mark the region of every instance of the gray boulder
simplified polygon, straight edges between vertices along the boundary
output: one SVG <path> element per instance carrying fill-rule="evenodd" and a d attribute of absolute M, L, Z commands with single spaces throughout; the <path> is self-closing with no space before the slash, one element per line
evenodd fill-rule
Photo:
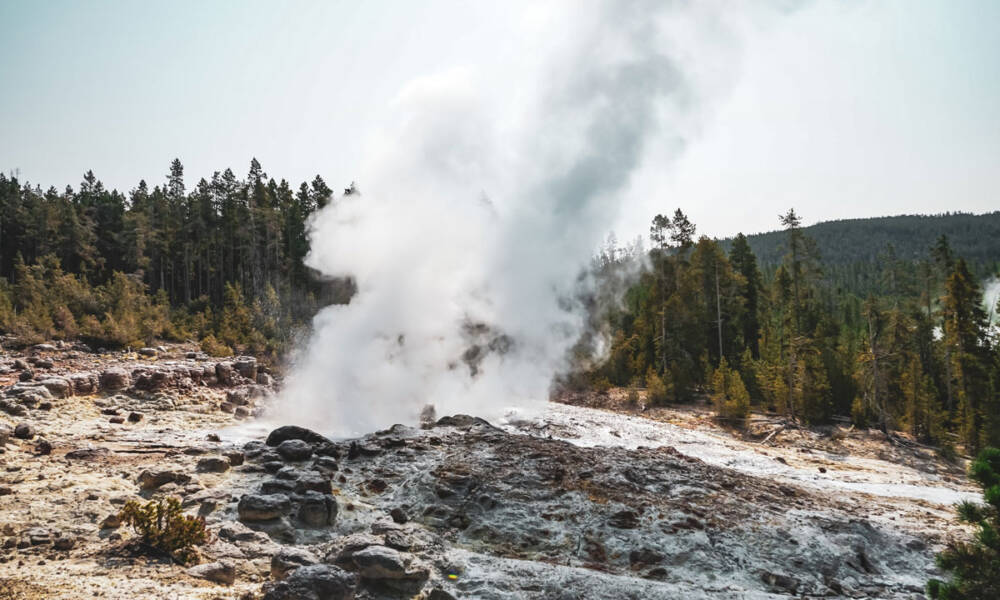
<path fill-rule="evenodd" d="M 332 525 L 337 515 L 338 509 L 335 499 L 329 495 L 310 490 L 305 492 L 297 513 L 298 520 L 305 526 L 317 528 Z"/>
<path fill-rule="evenodd" d="M 303 427 L 292 425 L 286 425 L 273 430 L 268 436 L 265 442 L 267 446 L 277 446 L 287 440 L 301 440 L 311 444 L 334 444 L 331 440 L 320 434 Z"/>
<path fill-rule="evenodd" d="M 317 474 L 307 474 L 298 478 L 295 482 L 295 491 L 298 493 L 303 493 L 310 490 L 329 495 L 332 493 L 332 485 L 330 479 Z"/>
<path fill-rule="evenodd" d="M 235 407 L 236 406 L 242 406 L 249 403 L 249 394 L 246 388 L 236 389 L 227 391 L 226 396 L 226 401 Z"/>
<path fill-rule="evenodd" d="M 156 471 L 146 470 L 139 475 L 138 480 L 141 489 L 146 490 L 154 490 L 168 483 L 173 483 L 184 484 L 190 481 L 191 477 L 187 475 L 173 471 L 165 470 Z"/>
<path fill-rule="evenodd" d="M 76 373 L 69 376 L 68 378 L 72 385 L 73 393 L 77 395 L 85 395 L 93 393 L 97 391 L 99 384 L 98 379 L 93 373 Z"/>
<path fill-rule="evenodd" d="M 29 440 L 35 436 L 35 430 L 33 426 L 27 423 L 18 423 L 14 429 L 14 437 L 18 439 Z"/>
<path fill-rule="evenodd" d="M 113 391 L 125 389 L 131 385 L 131 379 L 129 374 L 125 369 L 117 367 L 113 367 L 105 370 L 100 374 L 99 382 L 101 389 Z"/>
<path fill-rule="evenodd" d="M 27 416 L 28 412 L 26 407 L 21 404 L 16 403 L 0 398 L 0 410 L 12 416 L 22 417 L 23 416 Z"/>
<path fill-rule="evenodd" d="M 242 376 L 252 381 L 256 381 L 257 371 L 257 362 L 254 357 L 244 356 L 237 357 L 233 364 L 234 369 Z"/>
<path fill-rule="evenodd" d="M 237 507 L 239 519 L 248 522 L 270 521 L 286 514 L 291 510 L 291 504 L 289 498 L 281 494 L 250 494 L 242 496 Z"/>
<path fill-rule="evenodd" d="M 231 467 L 229 459 L 221 457 L 206 457 L 199 460 L 196 466 L 197 472 L 220 473 L 227 471 Z"/>
<path fill-rule="evenodd" d="M 31 396 L 42 399 L 49 399 L 53 398 L 52 392 L 40 383 L 34 382 L 28 383 L 22 382 L 16 384 L 5 390 L 5 394 L 9 397 L 25 398 Z"/>
<path fill-rule="evenodd" d="M 226 522 L 218 531 L 218 538 L 228 541 L 238 545 L 249 544 L 267 545 L 272 543 L 269 537 L 264 533 L 251 529 L 239 521 Z"/>
<path fill-rule="evenodd" d="M 271 561 L 270 572 L 272 579 L 279 581 L 286 579 L 292 572 L 301 567 L 317 564 L 320 562 L 319 558 L 309 551 L 300 548 L 290 547 L 283 547 L 279 552 L 272 557 Z"/>
<path fill-rule="evenodd" d="M 234 372 L 232 364 L 228 362 L 220 362 L 215 365 L 215 376 L 219 384 L 230 385 L 233 383 L 233 376 Z"/>
<path fill-rule="evenodd" d="M 236 568 L 230 561 L 219 561 L 197 565 L 187 569 L 187 574 L 194 577 L 228 585 L 232 585 L 235 581 L 236 573 Z"/>
<path fill-rule="evenodd" d="M 305 441 L 298 439 L 292 439 L 281 442 L 277 447 L 276 450 L 285 460 L 298 461 L 308 460 L 312 455 L 313 451 L 311 446 Z"/>
<path fill-rule="evenodd" d="M 356 576 L 337 567 L 323 564 L 300 567 L 293 572 L 284 580 L 276 583 L 264 585 L 264 600 L 353 600 L 357 580 Z"/>
<path fill-rule="evenodd" d="M 58 398 L 66 398 L 73 395 L 73 386 L 71 382 L 65 378 L 59 377 L 49 377 L 40 381 L 40 385 L 44 386 L 54 396 Z"/>
<path fill-rule="evenodd" d="M 353 554 L 352 560 L 362 578 L 374 580 L 399 580 L 424 581 L 429 578 L 430 570 L 408 553 L 403 553 L 385 546 L 370 546 Z"/>

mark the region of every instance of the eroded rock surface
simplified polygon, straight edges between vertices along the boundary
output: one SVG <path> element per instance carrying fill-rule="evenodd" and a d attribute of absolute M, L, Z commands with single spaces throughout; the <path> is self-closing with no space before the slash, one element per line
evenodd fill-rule
<path fill-rule="evenodd" d="M 248 414 L 258 412 L 273 390 L 235 372 L 223 383 L 215 379 L 216 361 L 180 346 L 166 346 L 146 355 L 123 352 L 96 354 L 80 345 L 46 344 L 19 351 L 0 352 L 0 476 L 0 598 L 236 598 L 260 591 L 271 556 L 281 548 L 266 535 L 253 531 L 233 532 L 239 523 L 213 518 L 211 514 L 234 506 L 240 495 L 220 488 L 233 475 L 228 471 L 242 463 L 242 450 L 231 439 L 210 444 L 204 441 L 209 431 L 221 431 L 235 423 L 234 416 L 217 409 L 230 391 L 243 394 Z M 209 517 L 213 543 L 203 549 L 203 563 L 190 571 L 161 558 L 137 556 L 122 546 L 135 535 L 121 524 L 118 513 L 127 501 L 171 497 L 181 498 L 185 512 Z M 218 533 L 225 522 L 235 539 L 225 539 Z"/>
<path fill-rule="evenodd" d="M 554 406 L 537 419 L 494 424 L 469 415 L 426 416 L 423 427 L 397 426 L 356 439 L 335 440 L 303 427 L 234 428 L 238 413 L 248 418 L 266 408 L 273 380 L 255 360 L 213 360 L 190 348 L 166 346 L 146 355 L 100 355 L 53 345 L 0 359 L 10 369 L 0 376 L 0 447 L 6 470 L 0 474 L 0 582 L 15 582 L 27 597 L 40 597 L 34 582 L 46 581 L 45 598 L 163 598 L 372 599 L 679 598 L 919 597 L 925 580 L 936 573 L 932 555 L 955 529 L 952 500 L 972 490 L 959 484 L 960 470 L 891 448 L 893 462 L 824 454 L 816 447 L 737 440 L 710 425 L 671 425 L 579 407 Z M 127 550 L 132 534 L 116 516 L 126 501 L 178 497 L 186 514 L 202 516 L 211 532 L 211 543 L 201 548 L 202 564 L 187 568 Z M 921 474 L 899 472 L 906 485 L 871 487 L 868 480 L 909 462 L 927 465 Z M 27 368 L 36 370 L 31 381 L 18 381 Z"/>

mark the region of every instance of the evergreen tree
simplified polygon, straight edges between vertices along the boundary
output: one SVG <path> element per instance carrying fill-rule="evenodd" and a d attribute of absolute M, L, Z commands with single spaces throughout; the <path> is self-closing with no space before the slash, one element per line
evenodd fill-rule
<path fill-rule="evenodd" d="M 320 175 L 316 175 L 311 184 L 311 189 L 310 194 L 312 205 L 308 212 L 317 209 L 321 209 L 330 203 L 333 197 L 333 191 L 327 185 Z M 354 186 L 353 181 L 349 189 L 353 190 Z"/>
<path fill-rule="evenodd" d="M 971 542 L 952 541 L 936 558 L 938 565 L 953 574 L 950 583 L 932 579 L 927 586 L 928 595 L 935 600 L 991 600 L 1000 597 L 1000 449 L 989 447 L 984 449 L 970 467 L 970 478 L 982 488 L 984 500 L 982 504 L 965 501 L 958 505 L 959 520 L 977 529 Z"/>
<path fill-rule="evenodd" d="M 983 446 L 987 432 L 985 428 L 988 410 L 992 407 L 988 365 L 988 349 L 986 335 L 986 314 L 981 305 L 982 291 L 969 272 L 964 260 L 958 259 L 954 264 L 954 269 L 946 282 L 943 303 L 943 341 L 946 351 L 949 380 L 957 401 L 959 429 L 963 441 L 972 451 Z"/>
<path fill-rule="evenodd" d="M 760 358 L 759 338 L 760 334 L 759 305 L 759 295 L 762 284 L 761 274 L 758 269 L 756 257 L 753 253 L 744 235 L 740 232 L 734 240 L 729 256 L 733 269 L 743 277 L 742 294 L 745 309 L 740 324 L 742 339 L 742 345 L 749 348 L 754 359 Z"/>
<path fill-rule="evenodd" d="M 227 317 L 237 318 L 238 324 L 226 329 L 233 347 L 275 348 L 291 338 L 294 323 L 305 323 L 322 303 L 345 302 L 354 291 L 350 281 L 318 282 L 302 262 L 308 251 L 306 223 L 319 204 L 328 204 L 334 195 L 320 176 L 302 185 L 297 196 L 287 182 L 268 179 L 258 161 L 252 161 L 247 181 L 241 181 L 228 169 L 188 189 L 180 159 L 171 161 L 164 185 L 151 188 L 142 180 L 127 196 L 107 190 L 92 171 L 86 172 L 77 193 L 71 188 L 45 191 L 0 174 L 0 279 L 0 313 L 0 331 L 12 331 L 27 338 L 84 337 L 99 344 L 118 345 L 149 338 L 142 323 L 125 314 L 99 312 L 103 302 L 116 295 L 140 293 L 150 297 L 155 310 L 131 302 L 137 311 L 158 324 L 162 315 L 173 322 L 168 326 L 155 325 L 156 335 L 215 337 Z M 236 297 L 254 318 L 244 320 L 227 292 L 227 283 L 244 291 Z M 66 293 L 34 294 L 38 285 L 60 286 Z"/>
<path fill-rule="evenodd" d="M 750 396 L 739 373 L 729 367 L 728 363 L 723 356 L 718 367 L 714 372 L 711 378 L 712 400 L 719 417 L 729 421 L 733 424 L 739 426 L 743 425 L 750 409 Z"/>

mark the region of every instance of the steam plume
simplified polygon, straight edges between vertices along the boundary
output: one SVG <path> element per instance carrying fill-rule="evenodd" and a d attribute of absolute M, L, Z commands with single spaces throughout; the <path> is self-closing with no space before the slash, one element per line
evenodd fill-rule
<path fill-rule="evenodd" d="M 983 284 L 983 301 L 984 307 L 987 313 L 990 325 L 994 325 L 1000 323 L 1000 317 L 997 313 L 1000 302 L 1000 279 L 994 276 L 986 280 Z"/>
<path fill-rule="evenodd" d="M 709 98 L 732 77 L 734 37 L 718 12 L 698 5 L 652 2 L 570 3 L 566 15 L 549 15 L 548 25 L 564 32 L 541 43 L 550 59 L 497 87 L 487 73 L 456 69 L 414 81 L 395 100 L 399 119 L 376 137 L 368 153 L 358 195 L 347 195 L 319 212 L 312 226 L 309 265 L 330 276 L 353 275 L 359 290 L 349 305 L 327 307 L 314 319 L 314 335 L 300 354 L 278 408 L 282 419 L 337 433 L 356 433 L 398 422 L 414 422 L 424 404 L 435 404 L 439 414 L 462 412 L 492 416 L 509 405 L 545 402 L 553 376 L 565 367 L 566 352 L 580 334 L 584 319 L 573 300 L 579 273 L 613 224 L 631 179 L 640 168 L 666 168 L 667 164 L 647 165 L 648 156 L 673 156 L 697 125 Z"/>

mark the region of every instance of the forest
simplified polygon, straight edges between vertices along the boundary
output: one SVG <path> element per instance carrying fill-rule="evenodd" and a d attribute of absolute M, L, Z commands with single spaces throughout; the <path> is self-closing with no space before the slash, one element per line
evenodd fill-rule
<path fill-rule="evenodd" d="M 593 267 L 603 287 L 612 289 L 637 263 L 643 265 L 620 305 L 592 301 L 591 324 L 612 337 L 609 358 L 573 382 L 599 388 L 617 386 L 646 390 L 648 403 L 687 402 L 701 395 L 710 396 L 721 417 L 739 425 L 751 409 L 774 411 L 812 425 L 847 416 L 857 425 L 910 432 L 917 440 L 934 443 L 952 452 L 958 444 L 969 452 L 1000 443 L 1000 344 L 990 318 L 998 308 L 983 306 L 983 288 L 965 258 L 956 253 L 948 236 L 941 233 L 920 255 L 903 257 L 888 244 L 868 263 L 870 282 L 863 296 L 842 269 L 829 268 L 794 209 L 779 217 L 784 255 L 779 262 L 761 265 L 747 236 L 739 235 L 724 245 L 706 237 L 695 238 L 695 227 L 679 209 L 672 216 L 656 215 L 650 229 L 651 250 L 605 248 Z"/>
<path fill-rule="evenodd" d="M 964 258 L 971 272 L 982 280 L 997 272 L 1000 262 L 1000 211 L 985 214 L 947 213 L 935 215 L 904 215 L 885 217 L 848 219 L 818 223 L 804 228 L 803 233 L 815 242 L 823 263 L 824 277 L 834 285 L 848 290 L 857 295 L 882 294 L 883 287 L 881 262 L 899 260 L 915 264 L 926 256 L 928 246 L 941 235 L 948 237 L 954 254 Z M 782 263 L 786 250 L 786 235 L 781 230 L 745 236 L 763 271 L 772 272 Z M 734 238 L 719 241 L 729 252 Z"/>
<path fill-rule="evenodd" d="M 723 418 L 738 426 L 751 410 L 774 411 L 813 425 L 848 418 L 858 425 L 907 431 L 919 440 L 970 452 L 1000 441 L 1000 347 L 980 283 L 995 272 L 1000 213 L 854 220 L 805 227 L 793 209 L 780 217 L 781 231 L 717 241 L 697 234 L 695 225 L 680 211 L 652 219 L 648 248 L 607 245 L 590 267 L 597 286 L 589 301 L 591 330 L 611 342 L 605 357 L 595 364 L 588 344 L 580 343 L 568 384 L 601 390 L 616 387 L 645 391 L 648 403 L 676 403 L 709 396 Z M 188 188 L 180 160 L 172 161 L 165 182 L 151 187 L 143 180 L 127 194 L 107 190 L 91 171 L 77 188 L 44 190 L 0 173 L 0 330 L 26 343 L 51 339 L 79 339 L 100 349 L 145 345 L 158 340 L 197 340 L 206 352 L 217 355 L 246 352 L 277 357 L 289 349 L 319 307 L 349 300 L 354 288 L 351 280 L 322 281 L 305 266 L 310 215 L 336 198 L 320 176 L 293 189 L 287 181 L 270 178 L 254 158 L 244 179 L 227 169 Z"/>
<path fill-rule="evenodd" d="M 351 281 L 320 281 L 302 264 L 309 247 L 305 231 L 310 214 L 329 203 L 335 194 L 319 176 L 293 190 L 286 181 L 269 178 L 255 158 L 245 179 L 238 179 L 229 168 L 187 190 L 182 162 L 172 161 L 165 183 L 151 187 L 143 180 L 126 195 L 106 189 L 90 170 L 77 189 L 43 189 L 0 174 L 0 329 L 28 342 L 49 339 L 80 339 L 99 347 L 139 346 L 160 339 L 173 340 L 198 339 L 206 351 L 219 356 L 236 350 L 275 355 L 288 348 L 297 330 L 323 305 L 346 300 L 352 294 Z"/>

